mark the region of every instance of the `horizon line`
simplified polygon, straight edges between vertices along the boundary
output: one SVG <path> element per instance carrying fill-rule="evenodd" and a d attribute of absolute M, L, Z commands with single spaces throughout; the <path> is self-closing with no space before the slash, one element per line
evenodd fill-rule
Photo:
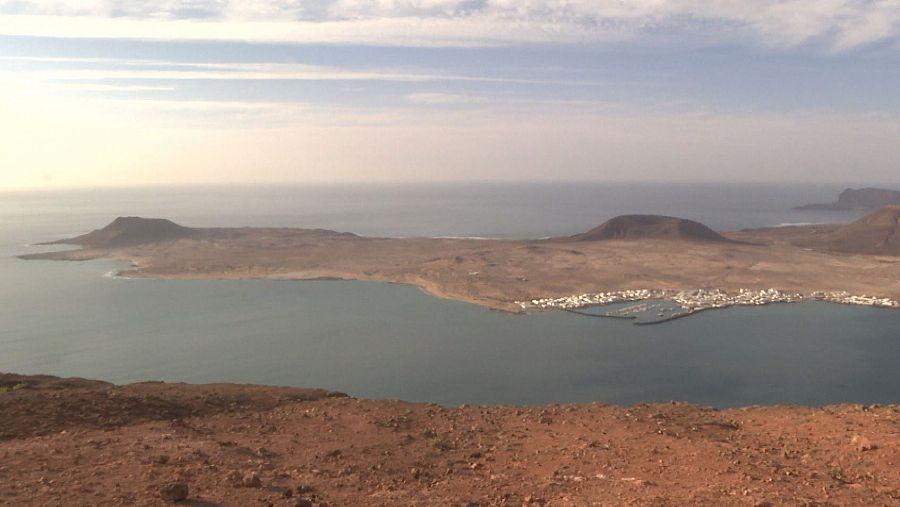
<path fill-rule="evenodd" d="M 895 186 L 900 188 L 900 181 L 867 181 L 855 182 L 841 181 L 775 180 L 720 180 L 675 178 L 669 179 L 638 180 L 632 179 L 577 179 L 558 180 L 544 179 L 504 179 L 411 180 L 352 180 L 332 181 L 319 180 L 305 181 L 278 181 L 218 182 L 213 181 L 199 182 L 173 182 L 95 185 L 53 185 L 0 188 L 0 194 L 9 193 L 42 193 L 86 191 L 144 190 L 182 188 L 186 189 L 195 188 L 290 187 L 413 186 L 476 185 L 537 185 L 618 184 L 713 185 L 796 185 L 830 187 L 843 187 L 858 189 L 876 186 Z"/>

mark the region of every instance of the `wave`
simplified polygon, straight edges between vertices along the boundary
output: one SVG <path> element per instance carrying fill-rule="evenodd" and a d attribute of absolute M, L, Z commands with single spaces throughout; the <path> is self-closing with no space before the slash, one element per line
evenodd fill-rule
<path fill-rule="evenodd" d="M 818 225 L 822 225 L 822 222 L 781 222 L 773 227 L 784 227 L 803 226 Z"/>
<path fill-rule="evenodd" d="M 493 240 L 498 238 L 485 237 L 481 236 L 434 236 L 433 239 L 448 239 L 471 240 Z"/>
<path fill-rule="evenodd" d="M 104 273 L 103 278 L 106 278 L 116 280 L 137 280 L 138 278 L 121 275 L 119 270 L 111 270 Z"/>

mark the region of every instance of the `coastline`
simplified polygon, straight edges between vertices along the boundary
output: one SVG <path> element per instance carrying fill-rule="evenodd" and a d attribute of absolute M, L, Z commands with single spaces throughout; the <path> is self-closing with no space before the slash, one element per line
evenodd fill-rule
<path fill-rule="evenodd" d="M 461 301 L 508 313 L 525 313 L 560 306 L 675 298 L 701 293 L 713 295 L 712 307 L 730 306 L 740 301 L 717 302 L 716 298 L 734 298 L 743 293 L 773 291 L 776 299 L 763 298 L 751 304 L 782 302 L 782 295 L 789 294 L 791 300 L 824 300 L 829 302 L 874 305 L 874 301 L 861 298 L 866 294 L 880 294 L 876 299 L 893 308 L 900 306 L 900 258 L 823 252 L 779 244 L 768 245 L 718 244 L 657 240 L 587 242 L 551 240 L 465 240 L 364 238 L 320 231 L 294 230 L 217 229 L 209 233 L 210 238 L 184 239 L 115 248 L 88 248 L 24 255 L 19 258 L 30 260 L 113 260 L 131 264 L 115 273 L 117 277 L 192 280 L 235 279 L 315 280 L 328 279 L 386 282 L 415 286 L 438 298 Z M 704 302 L 681 302 L 684 311 L 697 311 Z M 267 242 L 281 242 L 285 249 L 273 252 L 262 246 Z M 598 293 L 624 297 L 594 298 Z M 643 292 L 640 297 L 625 294 Z"/>
<path fill-rule="evenodd" d="M 900 301 L 882 297 L 852 294 L 846 291 L 798 293 L 791 294 L 790 300 L 782 300 L 781 295 L 790 292 L 777 289 L 758 290 L 742 288 L 736 291 L 714 288 L 686 290 L 682 289 L 629 289 L 618 291 L 604 291 L 553 298 L 542 298 L 529 301 L 487 301 L 476 298 L 463 298 L 443 292 L 434 284 L 411 281 L 400 281 L 376 278 L 362 278 L 340 275 L 317 275 L 313 276 L 290 274 L 273 275 L 264 277 L 254 276 L 222 276 L 148 275 L 143 274 L 137 269 L 126 271 L 110 271 L 103 276 L 126 280 L 145 279 L 174 280 L 246 280 L 303 281 L 362 281 L 404 285 L 418 288 L 429 296 L 476 305 L 492 310 L 513 314 L 525 314 L 533 311 L 562 310 L 585 316 L 627 319 L 631 320 L 635 318 L 603 314 L 597 315 L 574 311 L 580 308 L 595 306 L 601 307 L 618 303 L 634 303 L 658 299 L 677 302 L 679 295 L 695 293 L 724 294 L 740 294 L 771 291 L 780 294 L 770 301 L 752 302 L 730 302 L 708 307 L 682 307 L 686 312 L 651 322 L 635 322 L 636 325 L 654 325 L 689 316 L 703 311 L 726 309 L 735 306 L 767 306 L 773 304 L 785 304 L 809 302 L 820 302 L 888 309 L 900 309 Z M 611 296 L 612 300 L 600 303 L 589 299 L 597 295 Z M 629 293 L 648 293 L 640 297 L 631 297 Z"/>
<path fill-rule="evenodd" d="M 118 272 L 123 277 L 174 279 L 268 279 L 291 280 L 336 279 L 399 283 L 418 287 L 436 297 L 466 302 L 497 310 L 515 313 L 570 306 L 651 299 L 673 299 L 686 312 L 734 305 L 813 300 L 900 308 L 900 255 L 841 252 L 809 247 L 811 237 L 835 226 L 817 226 L 750 230 L 720 234 L 698 223 L 672 217 L 620 216 L 582 235 L 545 239 L 382 238 L 316 229 L 263 228 L 187 228 L 163 219 L 119 218 L 105 228 L 79 237 L 53 243 L 81 245 L 80 249 L 21 255 L 25 260 L 76 260 L 109 259 L 131 263 L 131 268 Z M 898 211 L 890 207 L 877 213 L 877 218 L 892 217 Z M 857 232 L 868 223 L 864 220 L 848 227 Z M 618 237 L 622 230 L 637 237 Z"/>
<path fill-rule="evenodd" d="M 445 292 L 438 285 L 425 280 L 398 280 L 383 278 L 361 278 L 352 274 L 325 274 L 287 273 L 265 276 L 222 274 L 218 276 L 192 276 L 183 274 L 149 275 L 141 272 L 139 262 L 111 257 L 107 259 L 131 263 L 131 269 L 111 272 L 104 275 L 126 280 L 143 279 L 196 280 L 265 280 L 288 281 L 363 281 L 404 285 L 416 287 L 432 297 L 471 304 L 510 314 L 524 314 L 535 311 L 562 310 L 568 311 L 591 306 L 601 307 L 618 303 L 634 303 L 658 299 L 679 303 L 685 312 L 648 322 L 635 322 L 634 325 L 655 325 L 690 316 L 703 311 L 725 309 L 735 306 L 761 306 L 808 302 L 821 302 L 898 310 L 900 306 L 900 301 L 885 297 L 854 294 L 843 290 L 798 292 L 771 288 L 767 289 L 739 288 L 735 290 L 720 288 L 686 289 L 629 289 L 614 291 L 600 291 L 553 298 L 538 298 L 528 301 L 490 301 L 478 298 L 468 298 Z M 571 313 L 592 317 L 623 318 L 615 315 L 594 315 L 575 311 Z M 701 300 L 688 303 L 684 298 L 688 295 L 699 296 Z M 755 294 L 758 298 L 747 300 L 745 296 Z M 703 296 L 709 296 L 711 301 L 706 303 L 702 301 Z"/>

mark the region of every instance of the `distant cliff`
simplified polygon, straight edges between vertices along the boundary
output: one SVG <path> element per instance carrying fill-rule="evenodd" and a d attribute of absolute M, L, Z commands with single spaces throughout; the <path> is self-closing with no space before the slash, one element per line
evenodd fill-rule
<path fill-rule="evenodd" d="M 713 242 L 732 242 L 703 224 L 692 220 L 674 217 L 655 215 L 620 215 L 585 233 L 575 235 L 573 239 L 583 241 L 655 239 L 696 241 Z"/>
<path fill-rule="evenodd" d="M 900 191 L 885 189 L 874 188 L 852 189 L 847 188 L 841 193 L 837 202 L 822 204 L 809 204 L 793 208 L 800 210 L 875 210 L 890 205 L 895 205 L 900 204 Z"/>
<path fill-rule="evenodd" d="M 807 242 L 802 245 L 851 253 L 857 253 L 891 255 L 900 255 L 900 205 L 893 205 L 884 207 L 850 224 L 845 225 Z"/>

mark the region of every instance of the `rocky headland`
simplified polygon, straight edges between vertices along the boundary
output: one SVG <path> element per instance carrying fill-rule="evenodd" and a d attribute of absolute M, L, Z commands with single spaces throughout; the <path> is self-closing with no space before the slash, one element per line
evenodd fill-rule
<path fill-rule="evenodd" d="M 873 210 L 890 205 L 900 205 L 900 191 L 880 188 L 868 188 L 856 189 L 848 188 L 841 192 L 837 201 L 832 203 L 807 204 L 794 208 L 800 210 L 830 210 L 839 211 L 862 210 Z"/>
<path fill-rule="evenodd" d="M 764 229 L 743 230 L 735 235 L 773 244 L 788 244 L 802 248 L 841 253 L 896 257 L 900 255 L 900 205 L 889 205 L 881 208 L 849 224 L 792 226 Z"/>

